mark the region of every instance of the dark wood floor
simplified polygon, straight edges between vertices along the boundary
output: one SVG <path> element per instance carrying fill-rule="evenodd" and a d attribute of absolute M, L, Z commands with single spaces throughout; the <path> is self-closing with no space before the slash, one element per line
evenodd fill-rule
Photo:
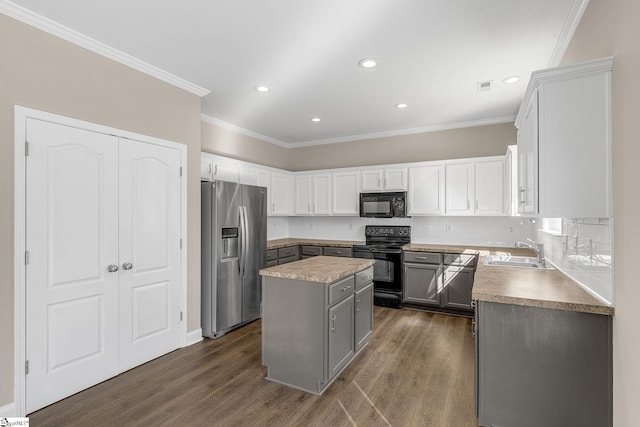
<path fill-rule="evenodd" d="M 266 368 L 261 365 L 260 321 L 253 322 L 216 340 L 208 340 L 171 353 L 29 415 L 31 426 L 183 426 L 453 426 L 478 426 L 474 414 L 474 355 L 470 319 L 409 310 L 399 310 L 375 307 L 374 333 L 367 346 L 322 396 L 316 396 L 265 380 Z"/>

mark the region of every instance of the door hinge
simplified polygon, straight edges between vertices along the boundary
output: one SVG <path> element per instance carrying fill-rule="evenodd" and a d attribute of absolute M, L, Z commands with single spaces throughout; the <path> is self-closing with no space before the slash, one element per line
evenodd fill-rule
<path fill-rule="evenodd" d="M 29 154 L 29 142 L 27 141 L 25 141 L 25 156 L 26 158 Z"/>
<path fill-rule="evenodd" d="M 27 359 L 25 362 L 25 375 L 28 374 L 29 374 L 29 362 Z"/>
<path fill-rule="evenodd" d="M 181 310 L 180 315 L 180 321 L 183 321 L 183 313 Z"/>
<path fill-rule="evenodd" d="M 28 265 L 30 260 L 30 254 L 28 250 L 26 251 L 25 252 L 25 265 Z"/>
<path fill-rule="evenodd" d="M 183 175 L 183 170 L 182 166 L 180 166 L 179 171 L 179 176 L 182 177 Z"/>

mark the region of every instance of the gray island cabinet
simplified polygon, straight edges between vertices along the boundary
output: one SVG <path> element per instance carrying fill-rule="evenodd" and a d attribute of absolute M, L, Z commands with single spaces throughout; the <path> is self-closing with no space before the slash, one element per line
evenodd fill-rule
<path fill-rule="evenodd" d="M 262 280 L 262 362 L 267 368 L 267 379 L 315 394 L 321 394 L 362 349 L 373 331 L 373 260 L 318 256 L 307 259 L 261 270 Z"/>

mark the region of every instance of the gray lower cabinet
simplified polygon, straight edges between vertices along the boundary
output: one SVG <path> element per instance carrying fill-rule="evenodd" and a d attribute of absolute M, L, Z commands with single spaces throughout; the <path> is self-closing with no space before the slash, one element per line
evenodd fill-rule
<path fill-rule="evenodd" d="M 270 267 L 278 265 L 278 250 L 276 249 L 272 249 L 267 251 L 265 268 L 266 267 Z"/>
<path fill-rule="evenodd" d="M 443 281 L 442 306 L 448 308 L 473 310 L 471 303 L 472 299 L 472 291 L 475 269 L 448 265 L 443 268 Z"/>
<path fill-rule="evenodd" d="M 318 256 L 323 254 L 322 249 L 322 247 L 318 246 L 303 245 L 302 247 L 301 245 L 301 258 L 304 259 L 314 256 Z"/>
<path fill-rule="evenodd" d="M 328 256 L 350 257 L 352 257 L 352 249 L 350 248 L 338 247 L 323 247 L 323 255 Z"/>
<path fill-rule="evenodd" d="M 329 325 L 328 353 L 329 371 L 329 380 L 333 379 L 338 372 L 348 363 L 355 353 L 354 306 L 354 296 L 352 293 L 350 296 L 330 308 L 328 317 Z"/>
<path fill-rule="evenodd" d="M 412 305 L 460 314 L 470 315 L 474 312 L 471 303 L 471 295 L 477 259 L 476 254 L 460 254 L 404 251 L 403 256 L 403 272 L 404 302 Z"/>
<path fill-rule="evenodd" d="M 369 281 L 362 289 L 356 291 L 355 296 L 355 352 L 359 351 L 367 342 L 373 331 L 373 283 Z"/>
<path fill-rule="evenodd" d="M 411 302 L 421 304 L 438 306 L 441 304 L 440 299 L 440 286 L 442 266 L 437 265 L 410 263 L 404 262 L 404 298 L 405 302 Z"/>
<path fill-rule="evenodd" d="M 611 316 L 570 311 L 478 301 L 476 311 L 476 408 L 480 426 L 559 427 L 571 426 L 590 427 L 612 427 L 612 320 Z"/>
<path fill-rule="evenodd" d="M 329 284 L 318 282 L 263 276 L 262 289 L 263 300 L 262 321 L 262 362 L 267 368 L 267 379 L 294 387 L 315 394 L 321 394 L 326 388 L 366 344 L 373 330 L 373 266 Z"/>

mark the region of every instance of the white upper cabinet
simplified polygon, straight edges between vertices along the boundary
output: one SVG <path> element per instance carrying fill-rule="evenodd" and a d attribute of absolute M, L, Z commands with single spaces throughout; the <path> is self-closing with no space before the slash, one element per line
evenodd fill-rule
<path fill-rule="evenodd" d="M 518 213 L 526 215 L 538 213 L 538 91 L 535 89 L 530 98 L 526 104 L 523 104 L 524 108 L 517 135 L 518 153 L 518 187 L 517 191 L 518 195 Z"/>
<path fill-rule="evenodd" d="M 494 159 L 478 160 L 474 161 L 474 187 L 475 191 L 474 214 L 482 216 L 497 215 L 503 215 L 505 212 L 505 196 L 506 192 L 505 181 L 505 157 Z"/>
<path fill-rule="evenodd" d="M 328 172 L 323 174 L 305 175 L 295 175 L 295 211 L 296 215 L 331 215 L 331 176 Z"/>
<path fill-rule="evenodd" d="M 201 180 L 210 181 L 212 181 L 213 171 L 213 161 L 211 158 L 205 157 L 203 154 L 201 157 Z"/>
<path fill-rule="evenodd" d="M 518 148 L 519 166 L 530 167 L 534 172 L 525 170 L 524 174 L 519 174 L 519 185 L 524 194 L 519 203 L 523 205 L 520 210 L 524 213 L 538 214 L 545 217 L 586 218 L 603 218 L 611 216 L 611 73 L 613 57 L 580 64 L 533 72 L 516 124 L 518 128 Z M 537 173 L 538 188 L 534 190 L 528 179 Z M 538 194 L 531 197 L 526 192 L 536 190 Z M 531 210 L 531 199 L 539 204 Z M 531 154 L 537 149 L 537 157 Z"/>
<path fill-rule="evenodd" d="M 361 191 L 364 192 L 389 191 L 407 191 L 407 168 L 386 168 L 382 169 L 377 169 L 361 170 Z"/>
<path fill-rule="evenodd" d="M 445 181 L 444 166 L 441 162 L 427 165 L 408 168 L 408 215 L 444 215 L 445 211 Z"/>
<path fill-rule="evenodd" d="M 292 174 L 271 172 L 269 193 L 270 194 L 269 201 L 268 216 L 285 216 L 292 215 L 293 211 L 294 182 Z"/>
<path fill-rule="evenodd" d="M 455 163 L 447 163 L 445 166 L 445 188 L 446 214 L 451 215 L 469 215 L 473 214 L 472 202 L 474 198 L 473 191 L 474 187 L 473 170 L 473 162 L 457 162 Z"/>
<path fill-rule="evenodd" d="M 446 215 L 463 215 L 492 216 L 505 214 L 505 155 L 485 158 L 467 159 L 463 161 L 453 161 L 445 163 L 445 185 Z"/>
<path fill-rule="evenodd" d="M 349 171 L 343 172 L 333 173 L 332 210 L 333 215 L 355 216 L 359 215 L 360 175 L 358 171 Z"/>
<path fill-rule="evenodd" d="M 269 188 L 269 171 L 262 169 L 242 166 L 239 170 L 239 183 L 249 185 L 265 187 Z"/>
<path fill-rule="evenodd" d="M 219 156 L 206 153 L 201 153 L 201 180 L 212 181 L 222 181 L 239 183 L 239 167 L 234 160 Z"/>

